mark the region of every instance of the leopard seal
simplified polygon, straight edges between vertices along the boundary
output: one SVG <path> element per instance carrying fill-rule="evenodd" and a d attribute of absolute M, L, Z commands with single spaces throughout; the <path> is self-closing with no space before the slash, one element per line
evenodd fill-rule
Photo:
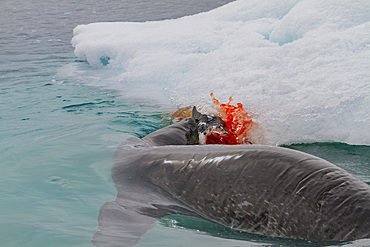
<path fill-rule="evenodd" d="M 267 236 L 315 241 L 347 241 L 359 239 L 370 238 L 370 186 L 344 170 L 325 160 L 302 152 L 280 147 L 260 145 L 193 145 L 199 142 L 198 129 L 199 119 L 191 117 L 152 133 L 142 139 L 134 137 L 119 146 L 114 156 L 114 164 L 112 168 L 112 176 L 118 193 L 116 201 L 105 203 L 101 208 L 98 219 L 99 229 L 92 242 L 97 246 L 133 246 L 147 230 L 161 217 L 172 214 L 183 214 L 196 216 L 238 230 Z"/>

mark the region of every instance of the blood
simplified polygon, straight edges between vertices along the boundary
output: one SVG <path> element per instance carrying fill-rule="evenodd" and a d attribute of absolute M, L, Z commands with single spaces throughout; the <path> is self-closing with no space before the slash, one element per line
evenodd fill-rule
<path fill-rule="evenodd" d="M 212 92 L 211 95 L 212 99 L 215 106 L 219 107 L 219 111 L 218 116 L 224 121 L 226 128 L 227 134 L 216 132 L 211 133 L 207 136 L 206 140 L 206 144 L 248 144 L 252 143 L 249 140 L 252 128 L 257 124 L 252 120 L 250 115 L 245 111 L 241 103 L 237 103 L 237 106 L 231 105 L 232 100 L 233 101 L 232 97 L 229 98 L 229 102 L 226 104 L 221 104 L 214 96 Z"/>
<path fill-rule="evenodd" d="M 213 132 L 206 136 L 206 144 L 220 144 L 233 145 L 237 144 L 237 139 L 235 135 L 233 133 L 229 132 L 226 134 L 215 132 Z"/>

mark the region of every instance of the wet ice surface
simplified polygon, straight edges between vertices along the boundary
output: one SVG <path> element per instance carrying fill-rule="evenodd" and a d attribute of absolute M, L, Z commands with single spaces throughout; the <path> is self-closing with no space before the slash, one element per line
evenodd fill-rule
<path fill-rule="evenodd" d="M 227 102 L 228 96 L 233 96 L 235 102 L 243 103 L 247 111 L 252 113 L 259 122 L 267 144 L 283 144 L 322 141 L 337 141 L 355 144 L 366 144 L 370 143 L 368 105 L 370 104 L 369 67 L 370 50 L 368 44 L 370 40 L 368 35 L 370 28 L 369 16 L 370 6 L 368 2 L 328 1 L 263 1 L 251 0 L 233 2 L 212 11 L 178 19 L 140 23 L 121 22 L 80 25 L 75 28 L 72 43 L 79 58 L 86 61 L 99 72 L 88 84 L 118 90 L 124 98 L 144 98 L 150 101 L 179 106 L 197 105 L 208 107 L 211 101 L 209 95 L 212 91 L 221 102 Z"/>

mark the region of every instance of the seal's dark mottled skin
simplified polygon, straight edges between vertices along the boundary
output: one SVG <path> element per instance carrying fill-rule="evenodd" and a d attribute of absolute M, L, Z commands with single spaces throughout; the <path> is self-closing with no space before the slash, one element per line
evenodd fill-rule
<path fill-rule="evenodd" d="M 136 243 L 142 234 L 146 232 L 157 219 L 169 214 L 191 214 L 235 229 L 268 236 L 319 241 L 345 241 L 366 238 L 370 238 L 370 186 L 342 169 L 320 158 L 301 152 L 279 147 L 256 145 L 238 145 L 234 146 L 216 145 L 187 145 L 197 143 L 197 133 L 199 118 L 189 118 L 155 132 L 142 139 L 131 138 L 119 147 L 115 154 L 112 175 L 118 193 L 116 201 L 106 203 L 101 209 L 99 217 L 99 231 L 94 237 L 94 244 L 101 246 L 130 246 Z"/>

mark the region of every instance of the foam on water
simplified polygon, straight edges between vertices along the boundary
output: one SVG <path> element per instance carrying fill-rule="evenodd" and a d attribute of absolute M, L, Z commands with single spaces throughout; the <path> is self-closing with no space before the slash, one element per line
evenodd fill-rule
<path fill-rule="evenodd" d="M 126 97 L 133 96 L 145 99 L 160 99 L 178 107 L 193 105 L 207 106 L 211 104 L 209 93 L 213 92 L 222 101 L 227 102 L 228 97 L 232 96 L 236 102 L 243 103 L 247 111 L 253 113 L 265 135 L 264 144 L 280 144 L 321 141 L 336 141 L 357 144 L 370 144 L 370 116 L 369 111 L 370 99 L 369 66 L 370 48 L 370 1 L 338 1 L 298 0 L 282 1 L 240 0 L 211 11 L 178 19 L 140 23 L 95 23 L 75 27 L 72 41 L 77 57 L 84 59 L 97 71 L 98 80 L 90 80 L 92 84 L 118 90 Z"/>

